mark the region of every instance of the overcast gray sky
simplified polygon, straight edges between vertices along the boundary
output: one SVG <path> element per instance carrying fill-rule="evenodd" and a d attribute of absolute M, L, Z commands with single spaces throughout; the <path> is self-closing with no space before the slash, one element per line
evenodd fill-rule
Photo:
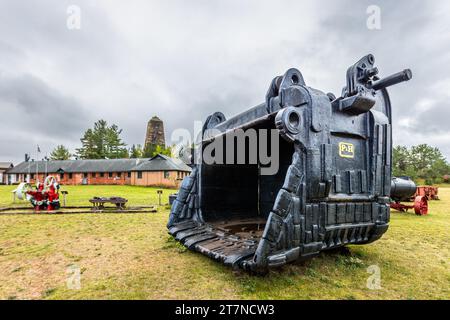
<path fill-rule="evenodd" d="M 167 138 L 173 130 L 180 127 L 192 128 L 194 120 L 203 120 L 214 111 L 221 111 L 228 117 L 263 101 L 265 93 L 272 78 L 293 66 L 301 70 L 308 86 L 339 95 L 344 84 L 346 69 L 365 54 L 374 53 L 381 75 L 388 75 L 410 67 L 414 75 L 413 81 L 390 88 L 394 119 L 394 143 L 408 145 L 424 143 L 438 146 L 450 160 L 450 1 L 353 1 L 347 0 L 317 1 L 235 1 L 231 0 L 149 1 L 42 0 L 38 1 L 2 0 L 0 6 L 0 161 L 22 162 L 24 152 L 35 156 L 36 143 L 41 146 L 42 156 L 61 143 L 75 150 L 84 131 L 101 117 L 123 128 L 123 138 L 127 144 L 143 144 L 147 121 L 155 114 L 164 120 Z M 381 30 L 369 30 L 366 25 L 368 5 L 378 5 L 381 10 Z M 76 4 L 81 10 L 81 29 L 67 29 L 67 7 Z"/>

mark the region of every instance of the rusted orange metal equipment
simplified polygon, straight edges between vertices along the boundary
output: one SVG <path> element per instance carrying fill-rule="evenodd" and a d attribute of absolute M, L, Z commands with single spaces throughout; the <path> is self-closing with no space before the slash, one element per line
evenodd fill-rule
<path fill-rule="evenodd" d="M 424 194 L 422 195 L 418 195 L 419 189 L 413 181 L 408 177 L 393 177 L 391 183 L 391 200 L 390 207 L 401 212 L 405 212 L 413 208 L 416 215 L 424 215 L 428 214 L 428 196 Z M 415 202 L 411 205 L 407 205 L 400 202 L 402 201 L 411 201 Z"/>
<path fill-rule="evenodd" d="M 438 187 L 430 186 L 418 186 L 416 192 L 411 201 L 417 197 L 418 196 L 425 196 L 429 199 L 427 200 L 439 200 L 438 193 Z"/>

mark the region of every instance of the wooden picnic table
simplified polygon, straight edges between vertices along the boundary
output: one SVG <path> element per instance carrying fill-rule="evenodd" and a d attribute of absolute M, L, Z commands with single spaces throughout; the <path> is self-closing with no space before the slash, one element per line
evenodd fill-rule
<path fill-rule="evenodd" d="M 100 210 L 104 209 L 104 205 L 108 203 L 113 204 L 116 206 L 117 210 L 121 210 L 125 208 L 125 204 L 126 204 L 128 200 L 124 198 L 120 197 L 95 197 L 89 200 L 93 205 L 93 210 Z"/>

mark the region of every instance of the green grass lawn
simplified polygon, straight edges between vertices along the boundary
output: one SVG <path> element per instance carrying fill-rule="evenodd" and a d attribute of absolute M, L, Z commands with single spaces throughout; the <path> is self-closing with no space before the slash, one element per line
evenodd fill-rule
<path fill-rule="evenodd" d="M 348 251 L 325 253 L 307 262 L 286 266 L 263 277 L 234 271 L 200 254 L 189 251 L 175 242 L 168 235 L 165 226 L 168 216 L 168 209 L 161 208 L 158 213 L 120 214 L 11 215 L 0 213 L 0 298 L 7 299 L 206 299 L 450 299 L 449 237 L 450 223 L 450 188 L 440 188 L 441 201 L 430 202 L 430 215 L 422 217 L 393 211 L 389 230 L 382 239 L 370 245 L 350 246 Z M 156 189 L 130 186 L 79 186 L 66 188 L 69 192 L 68 205 L 87 205 L 89 197 L 117 195 L 127 197 L 132 205 L 157 204 Z M 370 275 L 366 268 L 375 264 L 381 269 L 381 290 L 370 290 L 365 286 Z M 72 266 L 81 270 L 81 289 L 68 289 L 66 283 Z M 10 187 L 1 186 L 0 191 L 0 207 L 11 205 Z M 164 196 L 165 202 L 170 191 L 166 190 Z"/>
<path fill-rule="evenodd" d="M 173 189 L 165 189 L 149 187 L 133 186 L 118 186 L 108 185 L 96 186 L 92 185 L 82 186 L 66 186 L 61 186 L 61 190 L 69 191 L 66 200 L 66 206 L 90 206 L 89 199 L 95 196 L 104 197 L 118 196 L 128 199 L 128 205 L 153 205 L 158 204 L 158 197 L 157 190 L 163 190 L 162 200 L 162 204 L 168 204 L 168 195 L 177 191 Z M 18 186 L 0 186 L 0 208 L 12 206 L 19 207 L 29 206 L 29 202 L 17 200 L 13 203 L 13 197 L 11 192 Z"/>

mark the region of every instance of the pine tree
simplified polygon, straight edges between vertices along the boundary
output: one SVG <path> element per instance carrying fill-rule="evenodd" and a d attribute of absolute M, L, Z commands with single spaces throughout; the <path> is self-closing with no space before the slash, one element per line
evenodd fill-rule
<path fill-rule="evenodd" d="M 109 127 L 105 120 L 99 120 L 94 125 L 94 129 L 88 129 L 80 140 L 82 144 L 81 148 L 77 149 L 77 155 L 83 159 L 106 159 L 127 158 L 129 155 L 125 144 L 120 137 L 122 130 L 118 128 L 118 126 L 114 124 Z"/>
<path fill-rule="evenodd" d="M 136 145 L 133 144 L 131 148 L 130 147 L 129 155 L 130 153 L 130 158 L 142 158 L 143 154 L 143 152 L 142 148 L 140 144 Z"/>
<path fill-rule="evenodd" d="M 154 156 L 158 154 L 167 155 L 165 156 L 172 157 L 172 147 L 166 147 L 158 145 L 156 147 L 155 153 L 152 155 Z"/>
<path fill-rule="evenodd" d="M 143 152 L 143 157 L 145 158 L 149 158 L 153 157 L 154 154 L 156 150 L 156 145 L 154 144 L 147 144 L 144 149 Z"/>
<path fill-rule="evenodd" d="M 71 155 L 68 149 L 63 145 L 59 145 L 51 152 L 50 157 L 51 160 L 69 160 L 71 157 Z"/>
<path fill-rule="evenodd" d="M 166 155 L 167 156 L 171 157 L 173 156 L 172 151 L 173 148 L 169 146 L 170 147 L 166 147 L 156 144 L 148 144 L 145 148 L 143 152 L 143 157 L 146 158 L 150 158 L 155 156 L 158 154 Z"/>

